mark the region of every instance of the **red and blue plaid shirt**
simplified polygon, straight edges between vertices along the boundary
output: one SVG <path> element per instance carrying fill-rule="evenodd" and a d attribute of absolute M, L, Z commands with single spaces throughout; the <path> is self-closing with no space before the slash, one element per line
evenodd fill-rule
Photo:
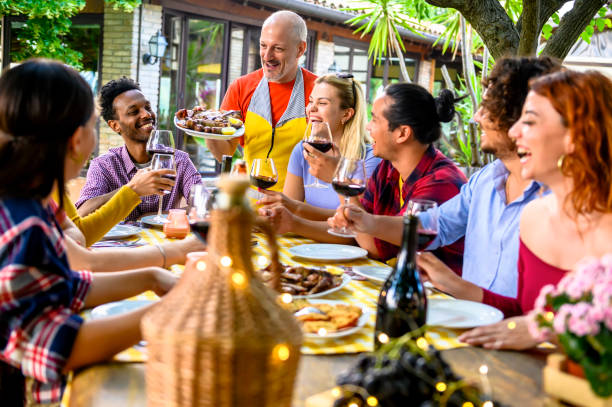
<path fill-rule="evenodd" d="M 75 338 L 83 321 L 77 314 L 84 305 L 84 300 L 92 281 L 91 272 L 78 272 L 70 270 L 65 253 L 62 233 L 50 209 L 44 208 L 39 202 L 30 199 L 2 198 L 0 205 L 0 360 L 20 369 L 23 375 L 33 379 L 33 400 L 38 403 L 60 402 L 65 382 L 62 370 L 71 353 Z"/>
<path fill-rule="evenodd" d="M 433 146 L 429 146 L 419 163 L 403 184 L 402 191 L 404 206 L 400 205 L 399 173 L 389 161 L 385 160 L 378 166 L 370 178 L 365 192 L 361 202 L 366 211 L 373 214 L 395 216 L 403 214 L 410 199 L 423 199 L 432 200 L 440 204 L 458 194 L 461 187 L 467 180 L 463 174 L 456 165 Z M 452 244 L 433 251 L 436 256 L 455 271 L 459 275 L 461 275 L 463 256 L 463 238 Z M 378 250 L 380 258 L 386 260 L 397 255 L 399 247 L 375 238 L 375 244 Z"/>

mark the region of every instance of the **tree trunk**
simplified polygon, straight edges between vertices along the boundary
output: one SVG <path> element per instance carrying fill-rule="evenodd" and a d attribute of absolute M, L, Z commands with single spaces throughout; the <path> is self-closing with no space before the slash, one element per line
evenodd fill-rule
<path fill-rule="evenodd" d="M 404 56 L 398 41 L 396 35 L 394 28 L 388 19 L 388 35 L 389 35 L 392 47 L 397 56 L 401 75 L 404 82 L 411 83 L 411 80 L 406 68 Z"/>
<path fill-rule="evenodd" d="M 539 17 L 537 32 L 540 33 L 544 25 L 554 13 L 558 11 L 562 6 L 570 0 L 540 0 L 540 4 Z M 519 34 L 522 30 L 522 26 L 523 16 L 521 15 L 518 20 L 516 24 L 516 29 Z"/>
<path fill-rule="evenodd" d="M 505 56 L 516 55 L 519 43 L 519 35 L 515 28 L 514 24 L 498 0 L 424 0 L 429 4 L 439 7 L 448 7 L 457 9 L 475 29 L 479 34 L 495 60 Z"/>
<path fill-rule="evenodd" d="M 532 56 L 536 55 L 539 35 L 540 31 L 536 32 L 535 27 L 538 27 L 539 21 L 539 16 L 541 4 L 541 0 L 523 0 L 522 23 L 522 27 L 520 33 L 520 38 L 518 50 L 518 55 L 523 56 Z"/>
<path fill-rule="evenodd" d="M 591 20 L 598 10 L 605 5 L 607 0 L 576 0 L 571 11 L 565 14 L 561 20 L 559 26 L 550 38 L 541 54 L 564 60 L 567 55 L 579 36 L 590 23 Z"/>

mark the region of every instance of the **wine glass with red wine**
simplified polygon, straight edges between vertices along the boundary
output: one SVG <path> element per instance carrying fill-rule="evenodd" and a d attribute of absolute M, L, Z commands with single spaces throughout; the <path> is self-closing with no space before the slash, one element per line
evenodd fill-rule
<path fill-rule="evenodd" d="M 417 230 L 418 234 L 418 241 L 417 250 L 422 251 L 426 249 L 437 236 L 438 232 L 438 206 L 435 201 L 423 199 L 413 199 L 408 202 L 406 209 L 406 214 L 417 216 L 420 212 L 428 212 L 431 218 L 431 224 L 426 228 L 420 224 Z"/>
<path fill-rule="evenodd" d="M 264 159 L 254 159 L 252 163 L 250 174 L 250 183 L 258 188 L 267 189 L 277 184 L 278 179 L 278 173 L 272 158 L 268 158 Z"/>
<path fill-rule="evenodd" d="M 147 142 L 146 149 L 147 153 L 152 156 L 155 154 L 174 154 L 175 145 L 173 135 L 171 131 L 167 130 L 153 130 Z"/>
<path fill-rule="evenodd" d="M 190 192 L 188 210 L 190 227 L 193 233 L 205 244 L 207 243 L 207 236 L 210 224 L 210 213 L 212 201 L 212 194 L 207 190 L 205 186 L 201 184 L 197 184 L 192 187 Z"/>
<path fill-rule="evenodd" d="M 333 189 L 345 198 L 345 205 L 349 204 L 349 199 L 362 194 L 366 188 L 366 175 L 364 159 L 353 159 L 342 157 L 336 169 L 332 182 Z M 329 228 L 327 232 L 333 235 L 341 237 L 355 237 L 356 235 L 344 227 L 340 229 Z"/>
<path fill-rule="evenodd" d="M 173 154 L 165 154 L 155 153 L 153 157 L 151 164 L 151 169 L 153 170 L 168 169 L 175 170 L 175 162 Z M 169 222 L 162 216 L 163 197 L 171 192 L 167 190 L 163 190 L 163 195 L 159 197 L 159 201 L 158 212 L 155 218 L 153 218 L 153 221 L 161 223 L 165 223 Z M 166 174 L 161 176 L 168 179 L 175 180 L 177 175 L 173 174 Z"/>
<path fill-rule="evenodd" d="M 303 143 L 311 146 L 324 153 L 328 151 L 332 148 L 332 137 L 328 122 L 309 122 L 304 135 Z M 319 183 L 319 178 L 315 178 L 315 182 L 304 186 L 307 187 L 324 189 L 328 186 Z"/>

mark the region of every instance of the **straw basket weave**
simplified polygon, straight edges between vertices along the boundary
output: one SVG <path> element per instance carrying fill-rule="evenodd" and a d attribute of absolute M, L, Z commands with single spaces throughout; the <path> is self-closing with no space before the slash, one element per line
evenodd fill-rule
<path fill-rule="evenodd" d="M 148 343 L 148 359 L 146 367 L 147 398 L 149 407 L 197 406 L 234 407 L 259 406 L 266 407 L 291 405 L 293 386 L 299 360 L 302 333 L 294 317 L 276 304 L 276 294 L 255 278 L 251 258 L 251 230 L 253 222 L 252 212 L 243 203 L 244 191 L 249 184 L 229 178 L 220 185 L 222 192 L 218 198 L 221 208 L 212 211 L 208 255 L 189 260 L 180 282 L 142 320 L 143 334 Z M 266 224 L 257 224 L 265 231 L 271 246 L 273 269 L 279 272 L 277 248 L 274 234 Z"/>

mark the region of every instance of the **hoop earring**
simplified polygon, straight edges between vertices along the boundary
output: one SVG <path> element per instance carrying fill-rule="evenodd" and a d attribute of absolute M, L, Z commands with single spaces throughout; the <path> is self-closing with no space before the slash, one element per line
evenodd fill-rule
<path fill-rule="evenodd" d="M 557 162 L 557 166 L 560 171 L 563 171 L 564 159 L 565 161 L 566 155 L 564 154 L 562 154 L 559 158 Z"/>

